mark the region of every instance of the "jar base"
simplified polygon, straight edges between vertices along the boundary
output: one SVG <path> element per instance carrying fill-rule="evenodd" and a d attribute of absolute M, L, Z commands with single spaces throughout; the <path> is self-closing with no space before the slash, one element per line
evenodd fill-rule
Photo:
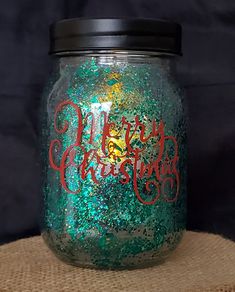
<path fill-rule="evenodd" d="M 90 263 L 82 263 L 79 261 L 70 261 L 66 259 L 59 256 L 60 255 L 55 254 L 56 258 L 68 265 L 80 268 L 84 268 L 96 270 L 113 271 L 131 270 L 140 269 L 144 269 L 159 265 L 163 264 L 166 260 L 168 257 L 168 256 L 165 258 L 154 260 L 149 261 L 145 263 L 143 262 L 138 265 L 116 266 L 118 267 L 106 267 L 98 266 L 89 262 Z"/>
<path fill-rule="evenodd" d="M 171 256 L 181 240 L 183 236 L 184 231 L 178 232 L 178 236 L 175 237 L 176 241 L 172 243 L 170 247 L 163 244 L 163 246 L 158 249 L 159 250 L 144 252 L 137 255 L 129 256 L 121 261 L 104 255 L 99 260 L 93 261 L 89 259 L 89 256 L 82 251 L 78 251 L 73 254 L 73 256 L 68 256 L 67 252 L 63 252 L 61 248 L 59 251 L 58 245 L 56 249 L 56 247 L 52 245 L 46 234 L 42 234 L 44 240 L 55 256 L 60 260 L 66 264 L 82 268 L 86 268 L 100 270 L 131 270 L 138 269 L 147 268 L 158 265 L 163 264 L 167 258 Z"/>

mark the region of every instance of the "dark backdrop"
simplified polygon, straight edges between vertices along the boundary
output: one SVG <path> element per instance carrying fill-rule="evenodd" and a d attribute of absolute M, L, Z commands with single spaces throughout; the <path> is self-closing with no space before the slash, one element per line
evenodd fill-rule
<path fill-rule="evenodd" d="M 63 18 L 82 16 L 109 17 L 120 17 L 127 16 L 170 19 L 181 23 L 183 27 L 183 49 L 184 55 L 179 62 L 177 69 L 177 75 L 181 85 L 185 87 L 187 96 L 189 116 L 189 168 L 188 191 L 188 229 L 214 232 L 235 239 L 235 172 L 234 168 L 235 156 L 235 0 L 207 0 L 123 0 L 83 0 L 39 0 L 1 0 L 0 19 L 0 243 L 39 233 L 38 222 L 40 210 L 40 195 L 39 185 L 40 175 L 37 150 L 38 137 L 37 118 L 38 107 L 43 85 L 49 74 L 50 64 L 48 54 L 48 25 L 56 20 Z"/>

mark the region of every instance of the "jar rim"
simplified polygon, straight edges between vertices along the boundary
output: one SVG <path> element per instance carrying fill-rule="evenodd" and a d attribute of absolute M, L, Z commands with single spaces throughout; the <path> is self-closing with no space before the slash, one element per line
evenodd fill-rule
<path fill-rule="evenodd" d="M 84 56 L 97 57 L 108 56 L 113 57 L 111 56 L 127 57 L 131 57 L 152 58 L 170 58 L 177 57 L 178 55 L 171 53 L 162 52 L 156 51 L 146 51 L 128 50 L 124 50 L 111 49 L 107 50 L 83 50 L 67 51 L 63 51 L 55 53 L 49 53 L 52 55 L 56 57 L 77 57 Z"/>

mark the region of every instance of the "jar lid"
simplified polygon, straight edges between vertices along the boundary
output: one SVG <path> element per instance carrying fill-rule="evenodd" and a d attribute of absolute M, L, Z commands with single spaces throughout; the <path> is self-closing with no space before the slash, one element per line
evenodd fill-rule
<path fill-rule="evenodd" d="M 77 18 L 73 19 L 65 19 L 52 24 L 50 32 L 50 39 L 51 41 L 50 54 L 75 54 L 80 51 L 115 50 L 129 50 L 155 52 L 166 54 L 181 55 L 181 27 L 179 24 L 163 20 L 143 19 L 101 19 L 94 19 Z"/>

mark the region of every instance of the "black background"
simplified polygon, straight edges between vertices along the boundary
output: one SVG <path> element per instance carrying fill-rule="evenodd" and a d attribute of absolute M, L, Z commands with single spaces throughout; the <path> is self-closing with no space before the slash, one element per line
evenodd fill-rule
<path fill-rule="evenodd" d="M 42 89 L 50 70 L 50 59 L 47 53 L 49 45 L 48 26 L 57 19 L 82 16 L 97 17 L 141 17 L 170 19 L 181 23 L 183 27 L 183 56 L 177 65 L 177 76 L 180 83 L 185 89 L 188 103 L 189 121 L 188 135 L 189 139 L 188 218 L 188 228 L 222 234 L 235 240 L 235 110 L 235 0 L 229 0 L 163 0 L 126 0 L 122 1 L 100 0 L 73 1 L 63 0 L 1 0 L 0 19 L 0 243 L 39 233 L 38 222 L 40 211 L 40 192 L 39 188 L 40 174 L 37 149 L 38 139 L 38 108 Z"/>

